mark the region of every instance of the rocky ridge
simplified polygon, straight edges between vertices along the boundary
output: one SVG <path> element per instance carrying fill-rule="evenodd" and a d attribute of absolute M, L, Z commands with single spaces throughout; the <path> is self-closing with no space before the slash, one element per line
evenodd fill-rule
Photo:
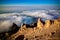
<path fill-rule="evenodd" d="M 31 25 L 28 25 L 24 24 L 20 27 L 16 33 L 12 34 L 9 36 L 9 33 L 5 33 L 7 37 L 6 40 L 60 40 L 60 17 L 59 19 L 51 20 L 47 20 L 44 22 L 42 22 L 40 18 L 36 21 L 38 22 Z"/>

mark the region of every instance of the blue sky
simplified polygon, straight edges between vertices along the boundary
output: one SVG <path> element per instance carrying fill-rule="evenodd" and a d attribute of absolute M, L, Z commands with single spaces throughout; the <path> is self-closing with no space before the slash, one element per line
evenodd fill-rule
<path fill-rule="evenodd" d="M 10 5 L 14 4 L 12 5 L 17 4 L 17 5 L 20 4 L 29 4 L 27 5 L 31 4 L 30 5 L 34 4 L 33 5 L 38 4 L 42 4 L 46 5 L 44 4 L 53 5 L 51 4 L 56 5 L 60 5 L 60 0 L 0 0 L 0 4 L 5 4 L 3 5 L 7 4 L 6 5 L 12 4 Z"/>

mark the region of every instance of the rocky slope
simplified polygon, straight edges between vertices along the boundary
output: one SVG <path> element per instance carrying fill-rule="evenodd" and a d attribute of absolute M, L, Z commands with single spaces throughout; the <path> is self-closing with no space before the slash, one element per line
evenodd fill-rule
<path fill-rule="evenodd" d="M 20 28 L 19 27 L 17 32 L 16 30 L 17 28 L 12 32 L 16 31 L 16 32 L 12 34 L 6 33 L 5 32 L 6 40 L 60 40 L 60 19 L 51 20 L 47 20 L 44 22 L 43 22 L 39 19 L 36 21 L 38 22 L 31 25 L 29 25 L 23 24 Z"/>

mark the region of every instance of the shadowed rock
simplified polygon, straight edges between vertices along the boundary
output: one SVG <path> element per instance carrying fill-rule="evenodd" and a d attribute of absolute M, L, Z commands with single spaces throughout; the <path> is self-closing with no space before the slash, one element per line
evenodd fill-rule
<path fill-rule="evenodd" d="M 34 23 L 30 25 L 28 24 L 23 24 L 22 26 L 26 25 L 26 28 L 33 28 L 37 26 L 37 23 Z"/>
<path fill-rule="evenodd" d="M 21 36 L 19 36 L 14 40 L 24 40 L 24 35 L 19 35 Z"/>
<path fill-rule="evenodd" d="M 11 31 L 8 32 L 11 34 L 12 34 L 16 33 L 19 29 L 19 28 L 14 22 L 11 28 Z"/>

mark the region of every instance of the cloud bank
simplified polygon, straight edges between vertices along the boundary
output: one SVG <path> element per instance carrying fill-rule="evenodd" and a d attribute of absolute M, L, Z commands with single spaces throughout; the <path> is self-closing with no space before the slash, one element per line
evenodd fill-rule
<path fill-rule="evenodd" d="M 38 17 L 42 19 L 44 21 L 45 20 L 49 20 L 47 19 L 52 20 L 53 20 L 57 18 L 60 18 L 60 10 L 36 10 L 34 11 L 24 11 L 20 13 L 8 13 L 0 14 L 0 32 L 9 31 L 9 30 L 13 23 L 17 24 L 19 26 L 23 23 L 28 24 L 32 24 L 30 23 L 36 22 L 36 18 L 38 18 Z"/>

